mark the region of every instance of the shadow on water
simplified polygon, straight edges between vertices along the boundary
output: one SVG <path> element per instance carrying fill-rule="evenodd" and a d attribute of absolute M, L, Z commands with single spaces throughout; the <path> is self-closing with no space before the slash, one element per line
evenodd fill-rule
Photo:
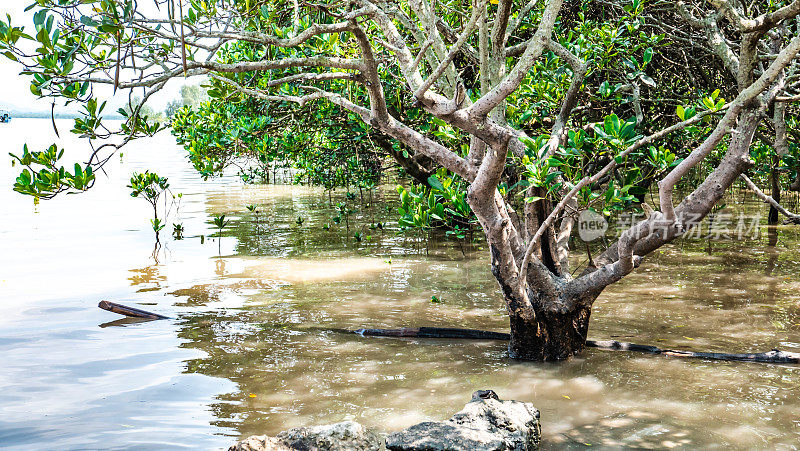
<path fill-rule="evenodd" d="M 113 327 L 124 327 L 130 325 L 144 323 L 157 320 L 154 318 L 142 318 L 128 317 L 124 317 L 124 318 L 116 320 L 103 323 L 99 325 L 100 328 Z"/>

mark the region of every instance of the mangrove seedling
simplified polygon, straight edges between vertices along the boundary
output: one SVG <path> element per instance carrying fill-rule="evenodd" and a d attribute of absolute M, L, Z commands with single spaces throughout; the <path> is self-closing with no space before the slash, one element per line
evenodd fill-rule
<path fill-rule="evenodd" d="M 259 223 L 258 216 L 258 209 L 257 205 L 252 204 L 246 206 L 247 210 L 254 215 L 256 225 L 260 224 Z"/>
<path fill-rule="evenodd" d="M 298 216 L 296 223 L 298 226 L 302 226 L 303 222 L 305 221 L 303 217 L 302 216 Z"/>
<path fill-rule="evenodd" d="M 131 196 L 143 198 L 153 207 L 153 217 L 151 224 L 156 234 L 156 241 L 159 241 L 159 232 L 165 226 L 158 217 L 158 200 L 169 188 L 168 179 L 148 170 L 143 173 L 138 173 L 134 172 L 127 187 L 132 189 Z"/>
<path fill-rule="evenodd" d="M 185 230 L 181 222 L 176 224 L 173 224 L 173 232 L 172 232 L 174 239 L 178 240 L 182 240 L 183 238 L 183 234 Z"/>
<path fill-rule="evenodd" d="M 218 252 L 221 253 L 221 241 L 223 228 L 227 225 L 228 221 L 225 218 L 225 214 L 219 215 L 214 215 L 213 224 L 219 229 L 218 248 Z"/>
<path fill-rule="evenodd" d="M 229 221 L 225 219 L 227 217 L 224 214 L 218 215 L 215 214 L 213 220 L 214 225 L 219 229 L 219 235 L 221 238 L 222 234 L 222 229 L 227 225 Z"/>
<path fill-rule="evenodd" d="M 466 236 L 466 230 L 462 228 L 455 224 L 453 230 L 449 230 L 445 232 L 445 236 L 455 237 L 458 241 L 463 256 L 466 256 L 463 243 Z"/>
<path fill-rule="evenodd" d="M 354 238 L 357 242 L 361 242 L 362 240 L 362 236 L 361 232 L 355 232 L 354 237 Z"/>
<path fill-rule="evenodd" d="M 349 236 L 349 215 L 355 211 L 355 210 L 348 208 L 346 202 L 338 202 L 337 206 L 339 213 L 338 217 L 344 217 L 346 225 L 346 231 Z"/>

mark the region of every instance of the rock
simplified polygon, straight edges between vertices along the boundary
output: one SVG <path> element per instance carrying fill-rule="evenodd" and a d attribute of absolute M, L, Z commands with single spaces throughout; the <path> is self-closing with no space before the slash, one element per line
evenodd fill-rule
<path fill-rule="evenodd" d="M 473 398 L 462 410 L 445 422 L 423 422 L 387 436 L 386 443 L 387 450 L 396 451 L 445 451 L 468 450 L 491 451 L 498 450 L 538 450 L 541 437 L 541 430 L 539 420 L 539 411 L 530 403 L 499 400 L 492 390 L 481 390 L 473 394 Z"/>
<path fill-rule="evenodd" d="M 493 390 L 479 390 L 474 393 L 472 399 L 463 409 L 448 420 L 440 422 L 423 422 L 396 433 L 390 434 L 386 439 L 386 449 L 392 451 L 458 451 L 465 450 L 488 451 L 514 450 L 519 451 L 538 450 L 541 438 L 539 411 L 529 403 L 500 400 Z M 382 439 L 356 422 L 348 421 L 330 425 L 294 428 L 280 433 L 275 437 L 263 436 L 251 436 L 230 447 L 229 451 L 374 451 L 381 450 Z"/>
<path fill-rule="evenodd" d="M 229 451 L 291 451 L 291 449 L 281 443 L 277 438 L 264 435 L 259 436 L 251 436 L 237 443 L 229 448 Z"/>
<path fill-rule="evenodd" d="M 276 437 L 260 436 L 253 436 L 241 441 L 229 448 L 229 451 L 288 451 L 292 450 L 309 451 L 371 451 L 380 449 L 381 441 L 378 436 L 368 431 L 360 424 L 349 421 L 329 425 L 293 428 L 279 433 Z"/>
<path fill-rule="evenodd" d="M 294 428 L 280 433 L 276 436 L 280 441 L 290 448 L 298 450 L 319 451 L 323 450 L 338 451 L 358 451 L 379 450 L 381 443 L 380 438 L 366 429 L 358 423 L 349 421 L 329 425 Z"/>

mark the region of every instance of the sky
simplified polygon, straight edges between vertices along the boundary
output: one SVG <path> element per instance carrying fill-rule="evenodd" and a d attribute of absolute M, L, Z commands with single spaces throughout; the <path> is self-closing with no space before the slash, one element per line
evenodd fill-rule
<path fill-rule="evenodd" d="M 50 99 L 44 98 L 40 99 L 30 92 L 30 77 L 18 75 L 21 70 L 20 66 L 4 57 L 0 56 L 0 109 L 21 109 L 32 111 L 50 112 L 51 104 Z M 25 13 L 24 9 L 34 1 L 32 0 L 0 0 L 0 16 L 6 21 L 6 14 L 10 14 L 12 18 L 12 24 L 16 26 L 24 26 L 26 31 L 30 34 L 34 28 L 32 17 L 35 9 Z M 170 101 L 180 98 L 180 89 L 184 84 L 198 84 L 201 80 L 199 78 L 190 79 L 185 83 L 183 79 L 176 79 L 169 82 L 164 89 L 152 98 L 148 103 L 157 111 L 162 111 Z M 115 111 L 127 101 L 127 91 L 118 91 L 115 97 L 112 87 L 105 86 L 94 91 L 100 96 L 109 101 L 109 106 L 105 111 Z"/>

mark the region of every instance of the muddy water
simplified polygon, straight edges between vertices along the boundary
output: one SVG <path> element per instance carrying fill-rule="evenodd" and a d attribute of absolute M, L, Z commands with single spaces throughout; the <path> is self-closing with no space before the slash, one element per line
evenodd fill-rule
<path fill-rule="evenodd" d="M 461 407 L 475 389 L 492 388 L 503 397 L 533 402 L 541 411 L 546 448 L 694 447 L 794 449 L 800 441 L 800 367 L 681 360 L 591 349 L 578 358 L 558 364 L 521 363 L 506 359 L 504 343 L 365 338 L 338 333 L 332 329 L 430 325 L 505 330 L 506 318 L 480 242 L 462 249 L 451 243 L 424 244 L 419 240 L 396 235 L 391 224 L 384 230 L 368 228 L 371 217 L 389 217 L 384 209 L 362 209 L 350 219 L 350 231 L 333 221 L 326 194 L 313 188 L 284 186 L 244 187 L 233 176 L 205 183 L 196 178 L 167 134 L 128 148 L 91 193 L 35 204 L 5 188 L 0 193 L 4 214 L 0 233 L 0 447 L 39 449 L 223 447 L 242 435 L 275 432 L 295 426 L 352 419 L 383 430 L 396 430 L 423 420 L 446 418 Z M 797 228 L 779 227 L 773 247 L 767 234 L 751 240 L 683 240 L 648 258 L 632 276 L 602 294 L 594 310 L 590 335 L 681 349 L 739 351 L 800 350 L 800 235 Z M 124 185 L 131 172 L 151 167 L 171 179 L 173 192 L 184 194 L 168 220 L 185 225 L 185 239 L 177 241 L 164 235 L 155 263 L 146 202 L 129 197 Z M 49 144 L 48 121 L 20 120 L 0 129 L 0 137 L 12 152 L 24 141 Z M 170 315 L 172 320 L 133 324 L 95 307 L 104 298 Z M 223 213 L 232 219 L 220 240 L 210 222 L 210 215 Z M 2 185 L 8 187 L 16 168 L 0 165 Z M 244 212 L 247 204 L 259 205 L 259 217 Z M 375 195 L 394 197 L 389 189 Z M 738 209 L 733 195 L 728 208 Z"/>

